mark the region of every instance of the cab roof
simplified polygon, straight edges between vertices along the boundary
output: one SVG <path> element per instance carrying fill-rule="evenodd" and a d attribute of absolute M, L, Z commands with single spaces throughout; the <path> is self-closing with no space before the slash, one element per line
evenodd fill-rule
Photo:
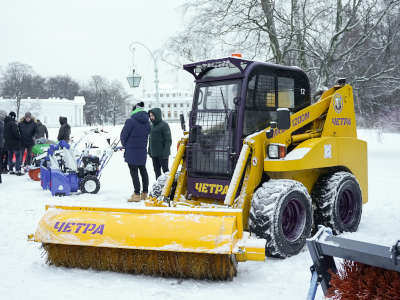
<path fill-rule="evenodd" d="M 300 68 L 296 66 L 288 66 L 270 63 L 247 60 L 236 57 L 227 57 L 223 58 L 206 60 L 183 65 L 183 69 L 187 71 L 193 75 L 196 82 L 231 79 L 244 77 L 246 74 L 250 73 L 253 68 L 264 68 L 270 70 L 271 72 L 282 71 L 287 71 L 295 73 L 302 73 L 303 76 L 307 77 L 304 71 Z"/>

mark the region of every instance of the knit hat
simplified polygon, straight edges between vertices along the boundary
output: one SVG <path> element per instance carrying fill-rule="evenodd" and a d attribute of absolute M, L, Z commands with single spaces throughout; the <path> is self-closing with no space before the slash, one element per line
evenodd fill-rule
<path fill-rule="evenodd" d="M 25 114 L 25 118 L 32 118 L 32 116 L 30 112 L 26 112 Z"/>
<path fill-rule="evenodd" d="M 9 113 L 9 116 L 14 119 L 16 118 L 16 113 L 12 111 Z"/>
<path fill-rule="evenodd" d="M 144 103 L 142 100 L 140 103 L 139 101 L 136 105 L 136 107 L 140 107 L 143 108 L 144 107 Z"/>

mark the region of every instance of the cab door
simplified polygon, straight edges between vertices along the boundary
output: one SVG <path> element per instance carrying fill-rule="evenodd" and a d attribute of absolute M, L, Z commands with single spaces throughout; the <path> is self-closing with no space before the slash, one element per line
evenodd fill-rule
<path fill-rule="evenodd" d="M 232 159 L 236 133 L 238 98 L 240 94 L 240 80 L 234 80 L 232 81 L 221 81 L 198 84 L 196 91 L 193 107 L 190 118 L 190 130 L 189 141 L 187 147 L 187 160 L 189 177 L 204 177 L 225 179 L 229 178 L 233 173 L 234 163 Z"/>

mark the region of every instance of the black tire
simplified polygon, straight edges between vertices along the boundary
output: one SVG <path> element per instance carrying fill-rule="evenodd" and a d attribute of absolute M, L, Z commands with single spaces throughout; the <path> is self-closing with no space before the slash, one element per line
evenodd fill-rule
<path fill-rule="evenodd" d="M 100 183 L 97 177 L 92 175 L 87 175 L 81 180 L 80 185 L 80 190 L 84 193 L 89 193 L 94 194 L 98 193 L 98 192 L 100 188 Z"/>
<path fill-rule="evenodd" d="M 266 255 L 274 257 L 285 258 L 299 253 L 304 246 L 307 238 L 310 235 L 312 227 L 312 207 L 311 198 L 307 190 L 302 183 L 294 180 L 269 180 L 256 190 L 253 196 L 249 220 L 250 231 L 255 233 L 259 237 L 266 239 Z"/>
<path fill-rule="evenodd" d="M 343 171 L 339 171 L 331 174 L 324 175 L 318 180 L 313 189 L 312 193 L 312 197 L 316 205 L 314 216 L 315 223 L 318 225 L 323 225 L 331 228 L 334 234 L 338 234 L 344 232 L 353 232 L 357 231 L 361 219 L 362 211 L 362 196 L 359 184 L 356 178 L 351 173 Z"/>
<path fill-rule="evenodd" d="M 153 197 L 158 199 L 161 195 L 164 187 L 168 178 L 169 172 L 165 172 L 167 173 L 162 174 L 157 178 L 156 182 L 153 183 L 152 188 L 152 189 L 149 194 L 150 197 Z M 170 198 L 172 200 L 175 193 L 178 177 L 179 179 L 180 172 L 178 171 L 175 176 L 175 179 L 171 189 Z"/>

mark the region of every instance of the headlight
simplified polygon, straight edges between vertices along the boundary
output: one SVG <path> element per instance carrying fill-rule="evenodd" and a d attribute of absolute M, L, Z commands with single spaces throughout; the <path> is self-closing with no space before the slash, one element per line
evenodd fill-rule
<path fill-rule="evenodd" d="M 286 146 L 282 144 L 269 144 L 267 148 L 267 150 L 268 158 L 272 159 L 276 159 L 283 158 L 286 156 Z"/>

